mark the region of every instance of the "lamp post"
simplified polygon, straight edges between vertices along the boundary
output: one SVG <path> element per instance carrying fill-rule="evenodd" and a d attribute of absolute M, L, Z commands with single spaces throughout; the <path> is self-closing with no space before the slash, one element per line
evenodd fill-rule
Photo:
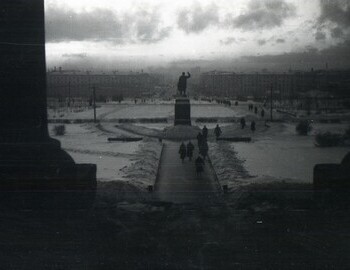
<path fill-rule="evenodd" d="M 94 84 L 93 89 L 93 102 L 94 118 L 94 123 L 96 123 L 96 88 Z"/>
<path fill-rule="evenodd" d="M 273 86 L 271 83 L 270 94 L 270 120 L 272 123 L 273 119 Z"/>

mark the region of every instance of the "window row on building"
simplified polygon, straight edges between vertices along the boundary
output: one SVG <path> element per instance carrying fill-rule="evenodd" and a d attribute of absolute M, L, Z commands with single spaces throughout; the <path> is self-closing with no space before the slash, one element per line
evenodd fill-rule
<path fill-rule="evenodd" d="M 49 97 L 65 97 L 69 96 L 74 97 L 90 97 L 94 86 L 99 95 L 111 96 L 116 95 L 122 95 L 125 97 L 133 97 L 142 95 L 142 93 L 153 91 L 156 85 L 156 81 L 153 77 L 146 73 L 130 74 L 94 74 L 75 72 L 47 72 L 47 92 Z"/>
<path fill-rule="evenodd" d="M 201 73 L 200 82 L 200 94 L 208 96 L 231 97 L 252 97 L 261 98 L 268 95 L 272 92 L 279 95 L 281 99 L 286 98 L 292 98 L 301 93 L 317 90 L 320 91 L 333 91 L 335 94 L 348 95 L 350 90 L 349 72 L 309 72 L 271 73 L 253 73 L 249 74 L 226 72 L 216 72 Z"/>

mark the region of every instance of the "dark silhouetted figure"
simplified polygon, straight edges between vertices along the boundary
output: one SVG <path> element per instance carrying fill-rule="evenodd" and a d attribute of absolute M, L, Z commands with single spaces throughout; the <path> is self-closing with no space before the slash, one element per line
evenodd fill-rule
<path fill-rule="evenodd" d="M 186 147 L 184 143 L 182 141 L 182 145 L 181 143 L 179 150 L 180 157 L 182 161 L 182 163 L 183 163 L 186 156 Z"/>
<path fill-rule="evenodd" d="M 261 117 L 264 118 L 264 116 L 265 112 L 263 108 L 261 111 Z"/>
<path fill-rule="evenodd" d="M 201 132 L 199 132 L 197 136 L 198 147 L 200 147 L 204 139 L 204 138 Z"/>
<path fill-rule="evenodd" d="M 349 166 L 350 168 L 350 152 L 348 152 L 345 156 L 341 162 L 342 165 L 345 166 Z"/>
<path fill-rule="evenodd" d="M 256 106 L 254 109 L 254 113 L 257 114 L 258 112 L 258 108 Z"/>
<path fill-rule="evenodd" d="M 192 158 L 194 149 L 194 146 L 191 142 L 190 140 L 189 143 L 187 145 L 187 156 L 191 162 Z"/>
<path fill-rule="evenodd" d="M 255 121 L 252 121 L 251 124 L 251 128 L 252 132 L 255 132 L 256 128 L 256 124 Z"/>
<path fill-rule="evenodd" d="M 221 129 L 218 124 L 217 125 L 214 130 L 214 133 L 216 137 L 216 139 L 218 139 L 222 133 Z"/>
<path fill-rule="evenodd" d="M 206 140 L 208 136 L 208 130 L 205 124 L 202 130 L 202 134 L 204 139 Z"/>
<path fill-rule="evenodd" d="M 203 140 L 203 141 L 199 149 L 200 154 L 202 155 L 204 160 L 205 160 L 207 155 L 208 155 L 208 151 L 209 149 L 208 144 L 206 140 Z"/>
<path fill-rule="evenodd" d="M 188 71 L 187 74 L 188 74 L 186 77 L 185 72 L 184 71 L 180 77 L 179 76 L 178 86 L 177 84 L 178 90 L 182 96 L 186 96 L 187 80 L 187 79 L 191 77 L 190 73 Z"/>
<path fill-rule="evenodd" d="M 241 129 L 244 129 L 246 124 L 245 119 L 243 116 L 240 121 L 241 127 Z"/>
<path fill-rule="evenodd" d="M 204 161 L 199 155 L 195 161 L 196 173 L 197 176 L 201 176 L 202 171 L 203 173 L 204 167 Z"/>

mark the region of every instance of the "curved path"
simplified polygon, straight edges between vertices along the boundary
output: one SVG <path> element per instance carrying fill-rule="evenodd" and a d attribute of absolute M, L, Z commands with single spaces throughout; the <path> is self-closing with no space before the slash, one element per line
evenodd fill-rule
<path fill-rule="evenodd" d="M 176 203 L 211 203 L 219 202 L 218 184 L 215 177 L 215 172 L 208 161 L 205 162 L 205 169 L 201 176 L 196 176 L 194 159 L 198 156 L 198 148 L 195 144 L 194 158 L 190 162 L 187 158 L 183 164 L 178 153 L 180 142 L 172 142 L 166 141 L 164 144 L 157 180 L 155 187 L 156 194 L 159 199 L 165 201 L 170 201 Z"/>

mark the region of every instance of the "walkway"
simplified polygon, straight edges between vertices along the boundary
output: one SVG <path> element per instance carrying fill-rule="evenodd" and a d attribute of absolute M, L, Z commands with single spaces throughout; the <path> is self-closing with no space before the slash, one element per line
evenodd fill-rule
<path fill-rule="evenodd" d="M 195 148 L 193 160 L 189 162 L 188 157 L 183 164 L 178 153 L 181 142 L 170 142 L 166 141 L 164 144 L 157 184 L 155 188 L 159 199 L 178 203 L 214 202 L 218 200 L 218 185 L 215 181 L 215 172 L 207 161 L 205 163 L 205 169 L 201 176 L 196 176 L 194 159 L 198 156 L 198 148 L 195 140 L 193 142 Z"/>

